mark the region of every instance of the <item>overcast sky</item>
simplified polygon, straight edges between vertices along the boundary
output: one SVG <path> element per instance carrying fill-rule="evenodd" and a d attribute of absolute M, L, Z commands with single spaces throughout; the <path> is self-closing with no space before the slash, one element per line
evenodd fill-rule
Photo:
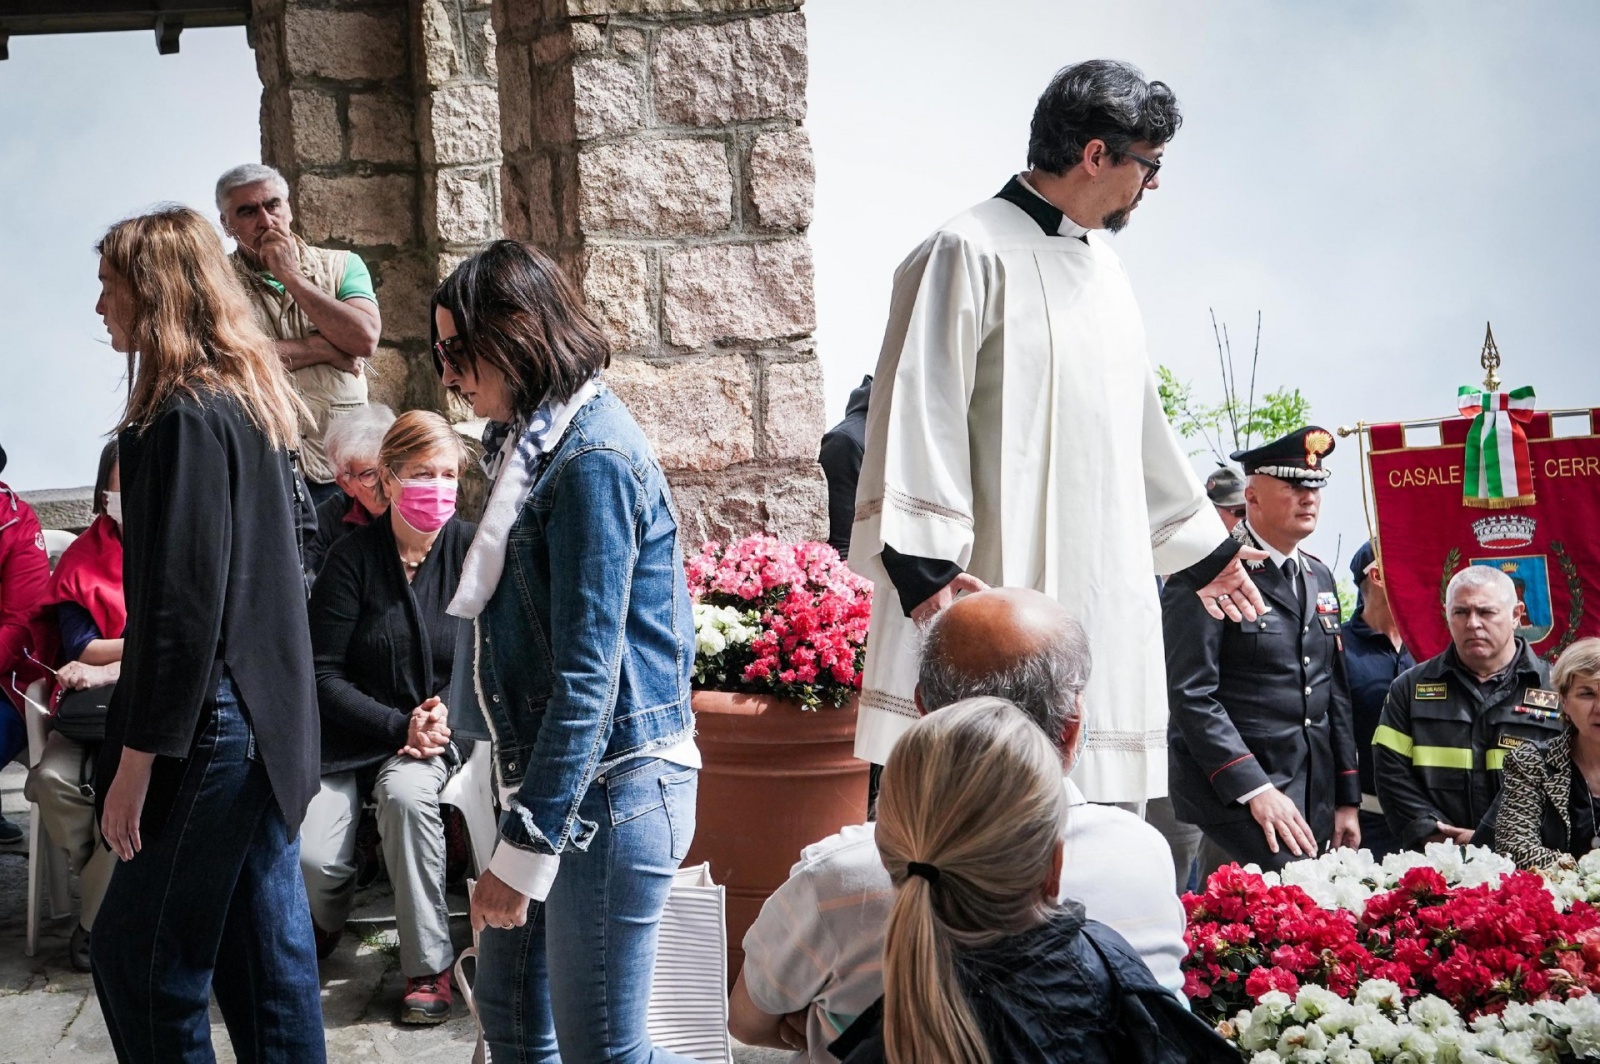
<path fill-rule="evenodd" d="M 817 158 L 816 254 L 819 352 L 825 368 L 830 422 L 877 357 L 893 267 L 941 221 L 994 192 L 1024 163 L 1028 122 L 1036 96 L 1059 66 L 1097 56 L 1128 59 L 1175 88 L 1187 119 L 1154 190 L 1116 241 L 1144 311 L 1152 358 L 1218 397 L 1208 307 L 1242 339 L 1263 312 L 1261 385 L 1301 387 L 1320 425 L 1447 414 L 1457 386 L 1476 382 L 1484 319 L 1493 319 L 1509 385 L 1533 384 L 1544 407 L 1600 403 L 1593 316 L 1597 222 L 1600 6 L 1579 2 L 1271 2 L 956 0 L 810 0 L 810 130 Z M 210 213 L 209 184 L 224 167 L 258 156 L 258 84 L 242 30 L 186 31 L 179 57 L 158 57 L 150 33 L 14 39 L 0 71 L 0 316 L 6 353 L 0 396 L 0 441 L 12 455 L 5 479 L 24 489 L 86 482 L 118 405 L 121 368 L 94 315 L 94 240 L 109 222 L 159 199 L 181 199 Z M 1338 531 L 1346 560 L 1364 534 L 1353 442 L 1342 440 L 1315 550 L 1332 563 Z"/>

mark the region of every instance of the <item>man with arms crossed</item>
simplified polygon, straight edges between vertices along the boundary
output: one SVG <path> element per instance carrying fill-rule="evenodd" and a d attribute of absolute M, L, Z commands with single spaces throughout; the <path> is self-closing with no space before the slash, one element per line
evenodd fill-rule
<path fill-rule="evenodd" d="M 302 425 L 300 464 L 317 507 L 338 493 L 335 470 L 329 462 L 323 444 L 329 421 L 367 406 L 366 361 L 375 354 L 382 326 L 371 276 L 362 259 L 353 252 L 312 247 L 292 232 L 293 217 L 286 180 L 274 168 L 250 163 L 229 170 L 217 182 L 216 199 L 224 231 L 238 243 L 232 258 L 261 324 L 275 344 L 310 412 L 311 422 Z"/>

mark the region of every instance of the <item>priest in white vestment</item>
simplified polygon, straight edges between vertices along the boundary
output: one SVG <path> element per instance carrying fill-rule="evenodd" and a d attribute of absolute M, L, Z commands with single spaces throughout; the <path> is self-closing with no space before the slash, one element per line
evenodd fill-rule
<path fill-rule="evenodd" d="M 1088 630 L 1096 664 L 1086 695 L 1086 744 L 1072 778 L 1091 802 L 1139 803 L 1167 794 L 1167 705 L 1161 620 L 1155 578 L 1213 558 L 1217 577 L 1199 593 L 1215 615 L 1253 618 L 1261 602 L 1163 411 L 1137 305 L 1122 263 L 1094 229 L 1120 229 L 1147 189 L 1156 189 L 1161 153 L 1180 121 L 1171 91 L 1122 63 L 1095 61 L 1062 70 L 1038 103 L 1029 150 L 1030 170 L 1012 179 L 999 195 L 948 221 L 909 256 L 896 272 L 890 317 L 874 380 L 849 558 L 852 567 L 876 583 L 856 742 L 856 755 L 880 765 L 916 715 L 917 625 L 962 591 L 989 585 L 1035 588 L 1059 600 Z"/>

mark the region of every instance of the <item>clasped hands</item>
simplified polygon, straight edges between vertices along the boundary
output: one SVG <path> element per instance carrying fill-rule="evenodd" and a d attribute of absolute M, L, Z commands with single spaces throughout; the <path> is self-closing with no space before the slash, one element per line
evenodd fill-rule
<path fill-rule="evenodd" d="M 408 735 L 406 744 L 396 753 L 423 760 L 444 753 L 448 746 L 452 730 L 447 726 L 448 708 L 437 695 L 428 699 L 412 710 L 408 724 Z"/>
<path fill-rule="evenodd" d="M 71 691 L 82 690 L 116 683 L 120 676 L 120 661 L 114 662 L 104 665 L 92 665 L 76 660 L 64 664 L 57 674 L 57 683 L 62 689 Z"/>

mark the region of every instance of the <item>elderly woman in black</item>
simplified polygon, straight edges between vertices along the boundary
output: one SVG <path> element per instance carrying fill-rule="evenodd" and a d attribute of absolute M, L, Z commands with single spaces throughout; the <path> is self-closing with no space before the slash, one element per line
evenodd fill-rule
<path fill-rule="evenodd" d="M 458 586 L 463 558 L 476 527 L 454 516 L 457 480 L 467 456 L 466 444 L 439 414 L 415 410 L 399 415 L 383 438 L 376 458 L 379 513 L 387 505 L 387 516 L 356 529 L 333 545 L 312 591 L 310 615 L 322 725 L 322 782 L 302 828 L 301 862 L 322 957 L 332 952 L 349 913 L 355 887 L 355 846 L 363 796 L 376 799 L 379 835 L 395 897 L 401 968 L 407 980 L 400 1014 L 401 1022 L 431 1024 L 449 1019 L 452 993 L 449 972 L 453 957 L 445 895 L 445 840 L 438 795 L 462 756 L 450 736 L 443 695 L 449 688 L 459 622 L 444 612 Z"/>
<path fill-rule="evenodd" d="M 1576 858 L 1600 847 L 1600 688 L 1600 638 L 1592 637 L 1573 642 L 1561 655 L 1550 673 L 1567 723 L 1562 733 L 1548 742 L 1524 744 L 1511 751 L 1504 764 L 1501 793 L 1484 824 L 1493 824 L 1493 847 L 1525 869 L 1562 865 L 1571 867 Z"/>

